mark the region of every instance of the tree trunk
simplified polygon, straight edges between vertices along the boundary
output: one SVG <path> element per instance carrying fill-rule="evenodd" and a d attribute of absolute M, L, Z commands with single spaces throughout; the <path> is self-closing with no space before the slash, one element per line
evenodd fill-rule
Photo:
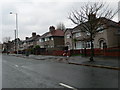
<path fill-rule="evenodd" d="M 90 43 L 91 41 L 91 52 L 90 61 L 94 61 L 93 56 L 94 58 L 94 48 L 92 35 L 91 33 Z"/>

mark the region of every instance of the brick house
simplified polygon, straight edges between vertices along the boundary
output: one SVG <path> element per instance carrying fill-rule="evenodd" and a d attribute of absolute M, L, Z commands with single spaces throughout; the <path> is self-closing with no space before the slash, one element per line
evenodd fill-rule
<path fill-rule="evenodd" d="M 37 33 L 33 32 L 31 37 L 26 37 L 25 40 L 22 41 L 21 46 L 20 44 L 21 50 L 23 50 L 33 48 L 37 45 L 38 37 L 39 39 L 40 35 L 36 35 L 36 34 Z"/>
<path fill-rule="evenodd" d="M 55 30 L 55 27 L 54 26 L 50 26 L 49 31 L 49 32 L 44 33 L 46 34 L 41 35 L 41 37 L 39 37 L 39 41 L 36 43 L 42 48 L 57 48 L 65 46 L 64 45 L 64 31 L 60 30 Z"/>
<path fill-rule="evenodd" d="M 94 48 L 99 48 L 103 49 L 105 47 L 109 48 L 118 47 L 120 46 L 120 35 L 118 35 L 120 31 L 120 25 L 118 23 L 111 20 L 105 19 L 107 18 L 102 18 L 104 22 L 104 25 L 102 25 L 108 29 L 103 30 L 105 31 L 100 31 L 99 34 L 98 32 L 94 39 Z M 77 26 L 72 29 L 69 30 L 68 28 L 65 32 L 65 45 L 69 47 L 69 49 L 81 49 L 88 48 L 88 49 L 90 48 L 90 44 L 89 35 L 87 33 L 83 32 L 80 31 L 81 28 L 81 24 Z M 101 26 L 100 28 L 102 28 Z"/>

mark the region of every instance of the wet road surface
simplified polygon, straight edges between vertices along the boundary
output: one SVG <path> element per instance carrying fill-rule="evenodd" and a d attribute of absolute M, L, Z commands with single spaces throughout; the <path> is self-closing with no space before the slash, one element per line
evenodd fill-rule
<path fill-rule="evenodd" d="M 35 60 L 31 59 L 23 58 L 12 56 L 3 55 L 2 58 L 2 87 L 5 88 L 62 88 L 66 87 L 67 88 L 71 88 L 66 86 L 68 85 L 75 88 L 118 88 L 118 71 L 116 70 L 112 70 L 100 68 L 91 67 L 74 65 L 67 64 L 65 63 L 49 62 L 49 60 L 45 61 L 46 60 Z"/>

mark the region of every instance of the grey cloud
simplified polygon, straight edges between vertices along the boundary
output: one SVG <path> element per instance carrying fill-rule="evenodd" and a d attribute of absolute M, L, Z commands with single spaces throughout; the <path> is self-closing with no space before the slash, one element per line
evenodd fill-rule
<path fill-rule="evenodd" d="M 2 5 L 2 21 L 3 19 L 2 25 L 4 26 L 3 30 L 6 35 L 7 36 L 11 35 L 12 39 L 14 39 L 15 20 L 15 16 L 10 16 L 9 13 L 10 11 L 17 12 L 19 17 L 18 16 L 19 30 L 19 36 L 22 40 L 23 39 L 27 36 L 31 36 L 32 31 L 33 32 L 37 32 L 36 33 L 41 35 L 42 34 L 48 31 L 49 26 L 52 25 L 56 25 L 60 22 L 64 22 L 67 27 L 71 27 L 74 26 L 71 21 L 67 19 L 69 13 L 74 9 L 80 10 L 79 9 L 83 4 L 85 2 L 40 2 L 36 3 L 31 1 L 33 0 L 28 0 L 24 2 L 23 0 L 20 2 L 14 3 L 8 4 L 10 3 L 5 3 L 3 7 Z M 114 5 L 116 5 L 115 3 Z"/>

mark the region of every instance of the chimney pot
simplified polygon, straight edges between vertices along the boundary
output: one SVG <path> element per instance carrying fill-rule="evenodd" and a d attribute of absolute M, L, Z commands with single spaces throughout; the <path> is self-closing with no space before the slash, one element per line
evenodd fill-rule
<path fill-rule="evenodd" d="M 24 38 L 27 40 L 28 38 L 29 37 Z"/>
<path fill-rule="evenodd" d="M 36 33 L 34 31 L 32 34 L 32 37 L 35 37 L 36 35 Z"/>
<path fill-rule="evenodd" d="M 50 26 L 49 29 L 50 33 L 51 32 L 55 30 L 55 27 L 54 26 Z"/>

